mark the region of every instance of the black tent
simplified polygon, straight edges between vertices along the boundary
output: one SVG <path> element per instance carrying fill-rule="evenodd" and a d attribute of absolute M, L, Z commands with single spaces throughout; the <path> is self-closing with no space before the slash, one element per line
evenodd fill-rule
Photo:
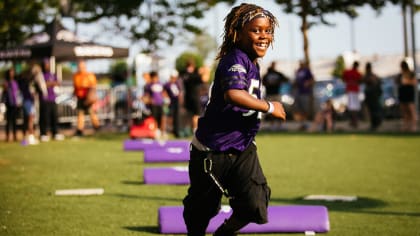
<path fill-rule="evenodd" d="M 0 61 L 51 58 L 58 62 L 69 61 L 80 59 L 111 58 L 121 58 L 128 57 L 128 48 L 120 48 L 93 43 L 79 39 L 74 33 L 63 27 L 59 21 L 55 19 L 46 26 L 46 31 L 34 35 L 26 40 L 22 46 L 15 48 L 0 50 Z"/>

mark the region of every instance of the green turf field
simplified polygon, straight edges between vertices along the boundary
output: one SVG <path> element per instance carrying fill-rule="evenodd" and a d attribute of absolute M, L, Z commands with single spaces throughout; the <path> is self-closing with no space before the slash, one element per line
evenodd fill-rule
<path fill-rule="evenodd" d="M 142 152 L 124 152 L 122 146 L 126 135 L 104 135 L 76 140 L 69 139 L 61 142 L 52 142 L 23 147 L 18 144 L 0 143 L 0 235 L 158 235 L 157 208 L 163 205 L 180 205 L 188 186 L 149 186 L 143 184 L 142 169 L 147 166 L 155 166 L 164 164 L 143 164 Z M 297 204 L 322 204 L 328 206 L 331 230 L 327 235 L 351 236 L 364 235 L 382 235 L 403 236 L 420 235 L 420 136 L 351 134 L 326 135 L 284 134 L 268 134 L 260 133 L 257 138 L 259 153 L 262 165 L 272 190 L 272 205 Z M 357 195 L 360 199 L 355 202 L 309 202 L 301 199 L 308 194 Z M 105 188 L 104 196 L 54 196 L 55 189 Z"/>

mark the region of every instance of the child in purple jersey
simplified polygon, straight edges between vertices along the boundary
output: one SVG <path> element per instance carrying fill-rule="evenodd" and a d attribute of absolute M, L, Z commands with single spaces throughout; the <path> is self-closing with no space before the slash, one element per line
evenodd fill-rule
<path fill-rule="evenodd" d="M 48 60 L 44 60 L 42 65 L 43 75 L 47 92 L 45 96 L 39 96 L 39 111 L 40 115 L 39 117 L 40 139 L 42 142 L 46 142 L 50 140 L 50 138 L 47 134 L 48 128 L 51 132 L 52 137 L 56 140 L 61 140 L 65 137 L 63 135 L 58 133 L 58 110 L 57 105 L 55 101 L 56 97 L 56 93 L 54 90 L 58 85 L 59 87 L 59 82 L 55 74 L 51 72 L 50 66 L 50 62 Z"/>
<path fill-rule="evenodd" d="M 262 112 L 284 120 L 286 115 L 280 102 L 261 100 L 261 81 L 257 59 L 264 56 L 273 39 L 274 28 L 277 24 L 276 18 L 268 11 L 258 6 L 251 4 L 243 4 L 234 7 L 225 19 L 224 41 L 216 59 L 220 59 L 211 88 L 209 102 L 203 115 L 199 120 L 197 129 L 191 145 L 189 167 L 190 185 L 187 196 L 183 199 L 184 209 L 183 215 L 189 235 L 204 235 L 210 219 L 216 215 L 220 209 L 222 194 L 229 198 L 229 203 L 233 210 L 233 214 L 216 231 L 214 235 L 235 235 L 237 231 L 251 222 L 262 224 L 267 222 L 267 208 L 270 195 L 270 191 L 258 159 L 254 140 L 259 128 Z"/>
<path fill-rule="evenodd" d="M 165 97 L 167 97 L 166 92 L 164 89 L 163 84 L 160 82 L 158 73 L 155 70 L 150 73 L 150 83 L 146 84 L 144 88 L 144 94 L 145 98 L 148 102 L 149 107 L 151 111 L 151 114 L 154 118 L 158 124 L 159 129 L 161 133 L 158 133 L 158 137 L 166 135 L 166 116 L 164 113 L 163 108 L 165 101 Z"/>

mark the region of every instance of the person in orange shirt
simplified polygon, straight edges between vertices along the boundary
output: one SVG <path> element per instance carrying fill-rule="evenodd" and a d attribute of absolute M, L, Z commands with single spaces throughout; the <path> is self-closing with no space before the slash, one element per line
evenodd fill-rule
<path fill-rule="evenodd" d="M 78 71 L 73 75 L 74 94 L 77 98 L 77 125 L 76 136 L 83 136 L 84 124 L 84 115 L 89 114 L 92 124 L 95 130 L 97 130 L 100 128 L 100 124 L 96 114 L 92 106 L 96 101 L 96 86 L 97 82 L 96 77 L 93 73 L 87 71 L 85 61 L 81 60 L 78 63 Z"/>

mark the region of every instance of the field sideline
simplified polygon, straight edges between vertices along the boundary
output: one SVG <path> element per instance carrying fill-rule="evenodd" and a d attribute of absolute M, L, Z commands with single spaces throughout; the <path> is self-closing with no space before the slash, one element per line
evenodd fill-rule
<path fill-rule="evenodd" d="M 122 146 L 127 136 L 123 134 L 100 134 L 94 137 L 88 137 L 77 140 L 68 139 L 64 141 L 44 143 L 36 146 L 21 146 L 15 143 L 0 143 L 0 235 L 158 235 L 157 208 L 163 205 L 181 205 L 188 186 L 143 185 L 142 169 L 147 166 L 178 166 L 187 164 L 153 164 L 143 163 L 142 152 L 124 152 Z M 420 186 L 418 170 L 420 169 L 420 135 L 386 134 L 275 134 L 261 132 L 257 137 L 258 151 L 262 165 L 272 191 L 271 205 L 300 204 L 320 204 L 328 207 L 331 227 L 331 231 L 327 235 L 351 236 L 364 235 L 402 235 L 420 235 Z M 55 189 L 104 188 L 105 192 L 102 196 L 54 196 Z M 304 201 L 303 197 L 311 194 L 346 195 L 354 195 L 358 197 L 356 202 L 338 202 Z"/>

